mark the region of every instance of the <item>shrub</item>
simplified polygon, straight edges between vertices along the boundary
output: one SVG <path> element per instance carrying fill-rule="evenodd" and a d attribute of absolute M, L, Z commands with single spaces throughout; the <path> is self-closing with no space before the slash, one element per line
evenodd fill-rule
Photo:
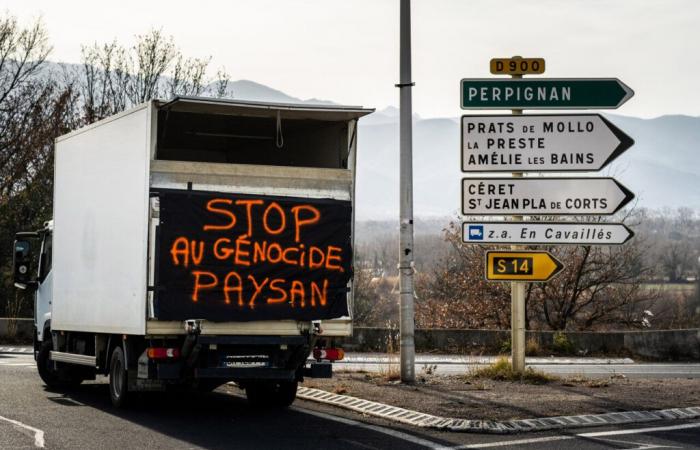
<path fill-rule="evenodd" d="M 507 339 L 502 342 L 500 346 L 499 353 L 503 354 L 507 354 L 511 353 L 511 348 L 512 350 L 511 343 L 511 339 Z"/>
<path fill-rule="evenodd" d="M 553 341 L 552 348 L 556 353 L 571 354 L 574 352 L 574 346 L 572 342 L 568 338 L 565 333 L 561 332 L 556 332 L 553 336 Z"/>
<path fill-rule="evenodd" d="M 524 372 L 520 373 L 514 371 L 510 362 L 507 358 L 500 358 L 493 363 L 487 366 L 471 369 L 467 375 L 468 379 L 488 379 L 498 381 L 520 382 L 530 384 L 545 384 L 557 380 L 557 377 L 527 367 Z"/>

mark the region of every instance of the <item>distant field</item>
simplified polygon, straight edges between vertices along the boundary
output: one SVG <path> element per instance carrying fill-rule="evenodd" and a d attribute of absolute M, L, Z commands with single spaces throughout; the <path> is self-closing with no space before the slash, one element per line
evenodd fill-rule
<path fill-rule="evenodd" d="M 643 287 L 650 289 L 658 289 L 669 292 L 693 292 L 696 288 L 696 283 L 649 283 L 647 284 L 642 284 Z"/>

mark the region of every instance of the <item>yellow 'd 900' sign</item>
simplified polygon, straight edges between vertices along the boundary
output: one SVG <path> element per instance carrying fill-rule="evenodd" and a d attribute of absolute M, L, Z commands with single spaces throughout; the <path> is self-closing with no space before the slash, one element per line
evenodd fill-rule
<path fill-rule="evenodd" d="M 542 58 L 493 58 L 490 62 L 490 72 L 495 75 L 516 75 L 539 74 L 543 74 L 545 70 L 545 60 Z"/>
<path fill-rule="evenodd" d="M 488 251 L 486 255 L 486 279 L 493 281 L 547 281 L 560 272 L 564 267 L 562 263 L 549 253 L 545 251 Z"/>

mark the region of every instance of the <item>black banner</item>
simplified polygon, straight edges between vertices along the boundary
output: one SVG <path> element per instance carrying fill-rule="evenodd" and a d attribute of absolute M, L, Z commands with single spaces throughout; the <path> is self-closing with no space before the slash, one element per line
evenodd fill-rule
<path fill-rule="evenodd" d="M 204 319 L 216 322 L 289 319 L 300 320 L 330 319 L 348 315 L 347 304 L 348 283 L 352 276 L 351 205 L 350 201 L 214 193 L 195 191 L 160 191 L 160 220 L 156 277 L 156 317 L 160 320 Z"/>

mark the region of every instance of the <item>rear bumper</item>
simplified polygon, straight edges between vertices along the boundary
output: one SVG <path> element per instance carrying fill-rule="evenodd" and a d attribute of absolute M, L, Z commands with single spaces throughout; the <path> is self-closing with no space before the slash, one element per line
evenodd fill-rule
<path fill-rule="evenodd" d="M 259 335 L 292 336 L 298 336 L 302 334 L 301 329 L 308 328 L 308 323 L 289 320 L 270 321 L 234 322 L 213 322 L 202 320 L 201 335 L 214 335 L 221 336 L 226 335 L 247 337 Z M 187 334 L 182 322 L 150 320 L 146 322 L 146 336 L 181 335 Z M 321 322 L 324 337 L 343 337 L 352 335 L 352 321 L 348 318 L 340 318 L 342 319 L 325 320 Z"/>

